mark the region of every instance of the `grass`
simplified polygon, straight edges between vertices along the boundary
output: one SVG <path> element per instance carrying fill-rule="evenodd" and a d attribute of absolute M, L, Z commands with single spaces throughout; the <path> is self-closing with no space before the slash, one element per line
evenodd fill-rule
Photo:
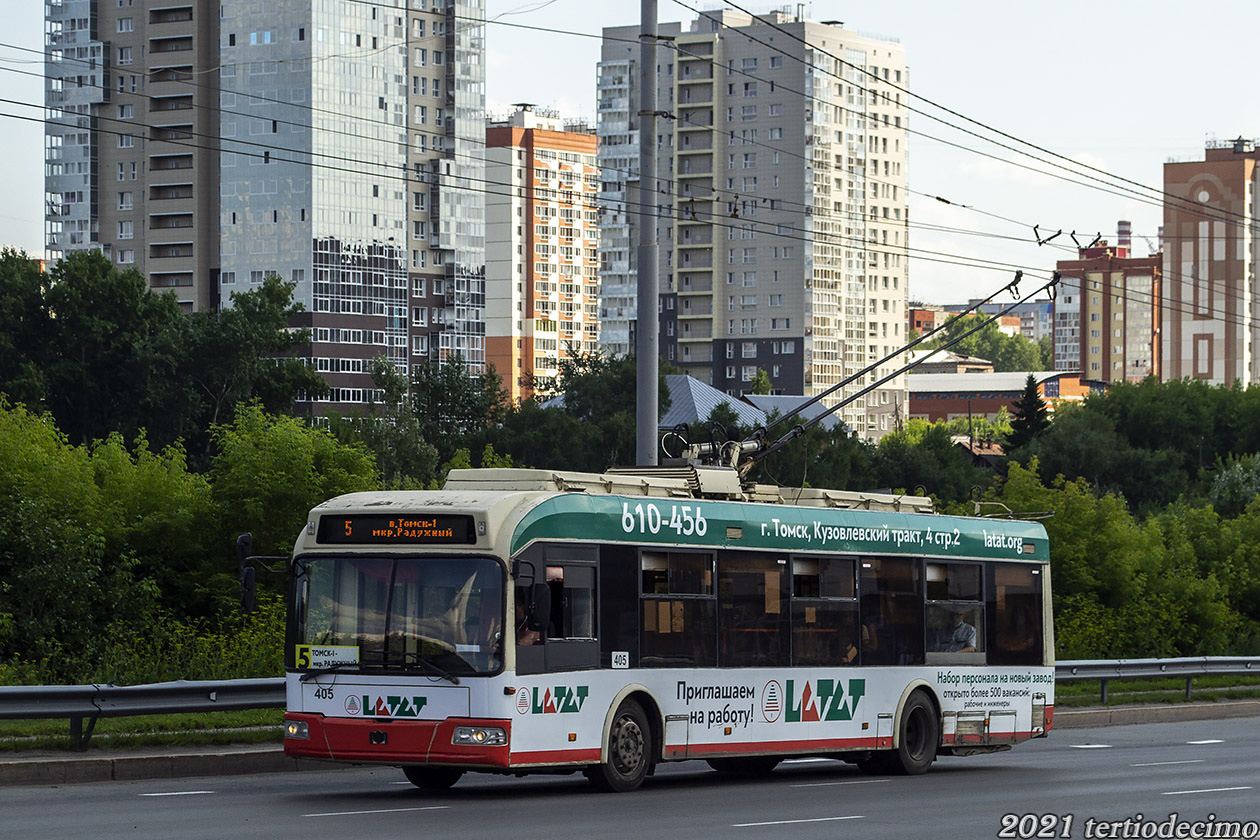
<path fill-rule="evenodd" d="M 1108 680 L 1108 706 L 1135 704 L 1165 704 L 1186 702 L 1184 677 Z M 1260 699 L 1260 677 L 1222 675 L 1194 677 L 1189 702 L 1217 702 L 1225 700 Z M 1100 680 L 1056 682 L 1056 708 L 1102 707 Z"/>
<path fill-rule="evenodd" d="M 98 719 L 90 741 L 91 747 L 101 749 L 124 749 L 157 746 L 177 746 L 276 743 L 282 742 L 283 709 L 261 709 L 252 710 L 108 718 Z M 0 753 L 33 750 L 70 750 L 74 748 L 68 719 L 0 721 Z"/>

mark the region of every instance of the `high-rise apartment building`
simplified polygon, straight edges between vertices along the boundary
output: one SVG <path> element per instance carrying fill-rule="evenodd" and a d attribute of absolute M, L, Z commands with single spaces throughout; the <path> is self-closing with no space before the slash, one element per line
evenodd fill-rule
<path fill-rule="evenodd" d="M 219 64 L 219 6 L 187 0 L 159 7 L 125 0 L 52 0 L 46 4 L 46 247 L 51 260 L 83 248 L 99 248 L 121 267 L 137 269 L 155 289 L 172 290 L 186 310 L 202 310 L 218 305 L 219 137 L 217 74 L 205 72 Z"/>
<path fill-rule="evenodd" d="M 600 179 L 597 164 L 597 139 L 589 129 L 566 128 L 557 115 L 522 106 L 504 120 L 492 120 L 486 129 L 487 205 L 487 361 L 495 367 L 513 400 L 535 395 L 534 382 L 542 394 L 552 391 L 561 358 L 599 351 L 598 198 Z"/>
<path fill-rule="evenodd" d="M 312 329 L 311 361 L 334 389 L 328 403 L 307 406 L 314 411 L 349 408 L 372 398 L 370 361 L 382 356 L 403 372 L 416 363 L 460 356 L 476 371 L 484 367 L 484 0 L 413 0 L 405 6 L 287 0 L 266 4 L 238 2 L 154 8 L 127 0 L 62 0 L 48 5 L 49 108 L 75 107 L 48 128 L 49 249 L 56 255 L 75 248 L 101 248 L 121 265 L 135 265 L 155 288 L 173 288 L 189 308 L 214 308 L 274 273 L 295 284 L 295 297 L 306 309 L 299 325 Z"/>
<path fill-rule="evenodd" d="M 1130 257 L 1128 246 L 1112 246 L 1103 241 L 1094 246 L 1079 249 L 1079 259 L 1059 261 L 1056 267 L 1061 276 L 1054 303 L 1054 370 L 1080 373 L 1084 379 L 1109 382 L 1138 382 L 1150 375 L 1160 376 L 1161 257 L 1157 254 L 1146 257 Z"/>
<path fill-rule="evenodd" d="M 1199 378 L 1216 384 L 1253 383 L 1260 379 L 1257 361 L 1260 338 L 1260 315 L 1256 284 L 1257 280 L 1256 191 L 1260 154 L 1251 140 L 1208 143 L 1203 161 L 1166 163 L 1164 169 L 1164 222 L 1162 340 L 1162 375 L 1164 379 Z"/>
<path fill-rule="evenodd" d="M 728 11 L 705 12 L 688 27 L 663 23 L 661 33 L 673 38 L 674 48 L 660 53 L 658 107 L 670 115 L 657 128 L 659 182 L 654 190 L 660 260 L 661 353 L 694 377 L 732 394 L 748 388 L 758 369 L 766 371 L 776 393 L 816 395 L 904 345 L 907 287 L 907 71 L 903 47 L 893 41 L 861 36 L 836 22 L 816 23 L 782 11 L 756 16 Z M 638 27 L 606 28 L 598 79 L 600 152 L 606 211 L 601 222 L 603 344 L 618 353 L 632 350 L 636 271 L 630 259 L 637 242 Z M 904 374 L 843 408 L 839 415 L 854 431 L 878 438 L 905 414 L 906 384 Z M 901 366 L 899 355 L 828 400 L 829 405 Z"/>

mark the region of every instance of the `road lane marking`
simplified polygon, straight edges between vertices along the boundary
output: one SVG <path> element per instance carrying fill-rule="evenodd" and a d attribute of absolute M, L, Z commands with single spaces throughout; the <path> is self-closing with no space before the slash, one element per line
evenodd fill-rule
<path fill-rule="evenodd" d="M 1238 787 L 1230 787 L 1210 789 L 1190 790 L 1163 792 L 1163 795 L 1182 795 L 1221 792 L 1239 791 L 1252 789 L 1252 786 L 1240 786 Z"/>
<path fill-rule="evenodd" d="M 1224 743 L 1224 741 L 1220 739 L 1207 739 L 1203 740 L 1188 741 L 1187 744 L 1192 745 L 1207 745 Z"/>
<path fill-rule="evenodd" d="M 780 825 L 814 823 L 832 821 L 839 821 L 860 819 L 864 818 L 863 814 L 846 816 L 806 819 L 771 821 L 740 824 L 734 824 L 730 827 L 759 827 Z"/>
<path fill-rule="evenodd" d="M 194 790 L 190 791 L 179 791 L 169 792 L 145 793 L 137 794 L 140 796 L 154 797 L 175 796 L 194 795 L 213 794 L 215 791 L 207 790 Z"/>
<path fill-rule="evenodd" d="M 1203 763 L 1204 760 L 1199 759 L 1197 760 L 1186 760 L 1170 761 L 1147 763 L 1130 764 L 1131 767 L 1146 767 L 1157 766 L 1178 765 L 1198 763 Z"/>
<path fill-rule="evenodd" d="M 789 785 L 790 787 L 799 788 L 824 786 L 852 785 L 878 783 L 884 783 L 890 781 L 890 779 L 867 779 L 863 780 L 855 780 L 828 782 L 812 783 L 801 783 Z"/>
<path fill-rule="evenodd" d="M 1081 749 L 1100 749 L 1111 748 L 1111 745 L 1107 744 L 1085 744 L 1081 745 L 1068 745 L 1072 748 Z"/>
<path fill-rule="evenodd" d="M 303 817 L 321 817 L 391 813 L 436 810 L 448 809 L 450 806 L 429 806 L 423 807 L 399 808 L 335 812 L 304 814 Z"/>

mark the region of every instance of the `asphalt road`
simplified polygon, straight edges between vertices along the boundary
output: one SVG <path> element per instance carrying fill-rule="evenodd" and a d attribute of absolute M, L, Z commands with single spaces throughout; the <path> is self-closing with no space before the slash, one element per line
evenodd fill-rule
<path fill-rule="evenodd" d="M 1186 821 L 1209 819 L 1260 823 L 1260 717 L 1066 730 L 999 755 L 942 759 L 922 777 L 869 777 L 838 761 L 790 761 L 764 779 L 730 779 L 695 761 L 662 767 L 637 793 L 595 794 L 580 775 L 518 779 L 471 775 L 447 792 L 432 795 L 410 787 L 395 768 L 364 769 L 60 786 L 0 788 L 0 838 L 128 838 L 134 840 L 250 838 L 320 840 L 406 837 L 571 840 L 607 837 L 681 837 L 696 840 L 790 836 L 794 838 L 972 838 L 1033 836 L 1034 827 L 1047 837 L 1159 836 L 1134 821 L 1130 835 L 1097 822 L 1143 819 L 1162 824 L 1173 814 Z"/>

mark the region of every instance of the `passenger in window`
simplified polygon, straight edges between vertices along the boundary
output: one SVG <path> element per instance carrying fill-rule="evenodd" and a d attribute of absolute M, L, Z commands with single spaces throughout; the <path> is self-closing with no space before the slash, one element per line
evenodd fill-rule
<path fill-rule="evenodd" d="M 999 646 L 1005 651 L 1013 653 L 1030 651 L 1033 647 L 1035 642 L 1035 631 L 1034 624 L 1029 608 L 1021 604 L 1016 607 L 998 639 Z"/>
<path fill-rule="evenodd" d="M 537 645 L 541 643 L 541 635 L 535 621 L 528 616 L 525 606 L 518 601 L 516 609 L 517 646 Z"/>
<path fill-rule="evenodd" d="M 963 608 L 952 608 L 950 612 L 953 622 L 953 628 L 952 633 L 946 641 L 944 649 L 950 652 L 976 652 L 977 631 L 975 627 L 967 622 L 967 610 Z"/>
<path fill-rule="evenodd" d="M 863 618 L 861 636 L 863 664 L 889 664 L 893 661 L 891 645 L 887 637 L 886 628 L 881 616 L 877 614 L 866 614 Z"/>

